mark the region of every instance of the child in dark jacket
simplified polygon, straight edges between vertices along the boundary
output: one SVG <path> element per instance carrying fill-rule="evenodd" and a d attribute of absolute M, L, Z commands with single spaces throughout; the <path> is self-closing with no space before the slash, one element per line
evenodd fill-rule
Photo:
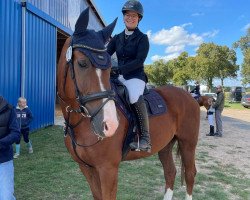
<path fill-rule="evenodd" d="M 16 108 L 17 117 L 19 125 L 21 130 L 21 134 L 23 137 L 26 144 L 28 148 L 29 153 L 33 153 L 32 143 L 31 142 L 29 138 L 29 133 L 30 127 L 29 127 L 33 117 L 31 110 L 28 108 L 26 99 L 22 97 L 21 96 L 18 100 L 18 104 Z M 16 144 L 16 152 L 14 156 L 14 158 L 18 158 L 20 154 L 20 143 L 21 137 L 20 139 Z"/>

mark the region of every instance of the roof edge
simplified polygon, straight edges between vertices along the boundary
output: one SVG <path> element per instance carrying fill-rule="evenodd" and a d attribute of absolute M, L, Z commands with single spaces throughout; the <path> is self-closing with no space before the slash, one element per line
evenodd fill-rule
<path fill-rule="evenodd" d="M 89 4 L 92 10 L 93 10 L 97 17 L 100 21 L 103 26 L 106 27 L 107 25 L 99 11 L 96 5 L 93 0 L 87 0 L 87 1 Z"/>

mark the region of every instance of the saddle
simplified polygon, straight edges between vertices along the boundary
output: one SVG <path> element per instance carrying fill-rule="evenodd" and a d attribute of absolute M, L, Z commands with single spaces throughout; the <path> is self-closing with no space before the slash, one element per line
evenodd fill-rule
<path fill-rule="evenodd" d="M 120 110 L 127 119 L 129 124 L 128 129 L 125 140 L 123 146 L 122 153 L 122 157 L 125 158 L 130 149 L 129 145 L 133 140 L 135 136 L 136 138 L 137 132 L 136 115 L 131 107 L 129 100 L 129 95 L 127 89 L 124 84 L 117 79 L 118 78 L 114 78 L 110 80 L 112 89 L 116 92 L 115 101 L 116 107 Z M 149 117 L 158 116 L 163 114 L 167 112 L 167 107 L 164 100 L 163 99 L 154 89 L 149 89 L 145 88 L 143 96 L 147 107 Z"/>
<path fill-rule="evenodd" d="M 198 103 L 201 96 L 197 94 L 193 93 L 191 93 L 192 96 Z"/>

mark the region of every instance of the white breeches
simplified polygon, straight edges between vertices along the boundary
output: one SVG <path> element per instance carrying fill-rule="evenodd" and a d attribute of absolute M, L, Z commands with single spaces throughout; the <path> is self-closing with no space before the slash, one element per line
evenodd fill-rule
<path fill-rule="evenodd" d="M 191 93 L 192 97 L 197 97 L 198 95 L 194 93 Z"/>
<path fill-rule="evenodd" d="M 208 121 L 210 126 L 214 126 L 214 115 L 208 115 Z"/>
<path fill-rule="evenodd" d="M 136 103 L 141 95 L 143 95 L 146 83 L 140 79 L 135 78 L 127 80 L 126 81 L 122 75 L 121 75 L 118 77 L 119 81 L 120 81 L 126 86 L 127 90 L 128 90 L 130 103 L 132 104 Z"/>

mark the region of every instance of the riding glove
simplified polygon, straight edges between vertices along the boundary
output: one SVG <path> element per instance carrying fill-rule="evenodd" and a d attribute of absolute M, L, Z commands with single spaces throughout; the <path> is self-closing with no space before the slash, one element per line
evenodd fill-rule
<path fill-rule="evenodd" d="M 121 71 L 119 67 L 118 66 L 114 66 L 112 67 L 111 68 L 111 74 L 115 76 L 119 76 L 121 73 Z"/>

